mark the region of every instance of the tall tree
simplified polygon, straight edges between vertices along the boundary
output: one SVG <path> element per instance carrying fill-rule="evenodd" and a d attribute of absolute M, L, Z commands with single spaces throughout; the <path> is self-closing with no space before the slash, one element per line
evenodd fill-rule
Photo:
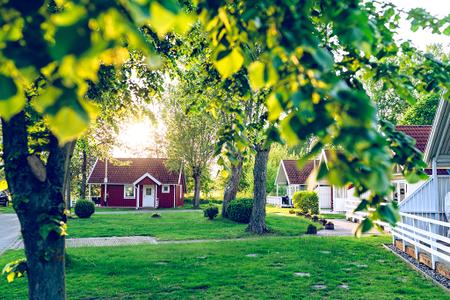
<path fill-rule="evenodd" d="M 194 181 L 194 193 L 193 206 L 199 209 L 200 201 L 201 175 L 208 171 L 209 166 L 213 158 L 214 148 L 216 137 L 214 124 L 211 119 L 207 114 L 186 114 L 178 106 L 169 116 L 167 122 L 168 131 L 167 134 L 167 150 L 170 168 L 178 171 L 181 165 L 192 177 Z"/>

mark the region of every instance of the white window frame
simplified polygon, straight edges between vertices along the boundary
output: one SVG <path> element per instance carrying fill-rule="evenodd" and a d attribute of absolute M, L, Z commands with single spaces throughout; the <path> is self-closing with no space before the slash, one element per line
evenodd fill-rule
<path fill-rule="evenodd" d="M 162 185 L 162 190 L 161 188 L 162 193 L 170 193 L 170 185 Z M 167 191 L 165 191 L 165 188 L 167 188 Z"/>
<path fill-rule="evenodd" d="M 130 184 L 125 184 L 124 187 L 123 191 L 123 195 L 124 199 L 135 199 L 136 193 L 135 194 L 135 189 L 134 185 Z M 133 194 L 132 196 L 128 196 L 126 195 L 127 187 L 132 187 Z"/>

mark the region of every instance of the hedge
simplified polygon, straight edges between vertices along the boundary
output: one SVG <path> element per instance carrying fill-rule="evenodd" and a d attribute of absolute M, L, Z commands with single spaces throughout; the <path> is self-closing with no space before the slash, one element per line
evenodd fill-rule
<path fill-rule="evenodd" d="M 230 201 L 230 202 L 227 209 L 227 214 L 229 218 L 230 219 L 237 222 L 242 223 L 249 223 L 252 210 L 253 206 L 253 199 L 250 199 L 244 198 L 242 199 L 238 199 Z"/>
<path fill-rule="evenodd" d="M 305 213 L 314 214 L 319 214 L 319 199 L 317 193 L 313 191 L 299 191 L 295 193 L 294 192 L 293 199 L 294 207 L 299 209 Z"/>

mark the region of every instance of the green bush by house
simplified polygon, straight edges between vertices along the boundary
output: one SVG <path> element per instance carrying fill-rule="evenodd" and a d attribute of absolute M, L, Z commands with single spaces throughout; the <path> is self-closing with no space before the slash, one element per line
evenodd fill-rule
<path fill-rule="evenodd" d="M 295 193 L 294 192 L 293 199 L 294 207 L 299 209 L 306 213 L 313 214 L 318 214 L 319 212 L 319 199 L 317 193 L 313 191 L 299 191 Z"/>
<path fill-rule="evenodd" d="M 245 199 L 240 199 L 232 200 L 229 204 L 227 210 L 228 217 L 232 220 L 241 223 L 249 223 L 252 210 L 253 206 L 253 199 L 249 199 L 243 198 Z"/>
<path fill-rule="evenodd" d="M 75 205 L 75 214 L 80 218 L 90 218 L 91 216 L 95 211 L 95 206 L 93 202 L 92 201 L 84 200 L 78 200 Z"/>

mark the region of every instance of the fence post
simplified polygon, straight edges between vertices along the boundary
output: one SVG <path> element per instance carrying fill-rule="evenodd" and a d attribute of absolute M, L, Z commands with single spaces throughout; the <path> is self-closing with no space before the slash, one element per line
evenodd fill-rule
<path fill-rule="evenodd" d="M 416 260 L 419 260 L 419 250 L 417 246 L 418 241 L 417 241 L 416 237 L 417 233 L 415 229 L 417 228 L 416 227 L 416 219 L 413 218 L 412 221 L 413 219 L 413 227 L 414 229 L 413 229 L 415 245 L 414 246 L 415 252 L 415 256 Z"/>
<path fill-rule="evenodd" d="M 436 258 L 434 254 L 432 253 L 430 253 L 432 265 L 432 269 L 435 270 L 436 264 Z M 433 251 L 436 251 L 436 247 L 433 243 L 436 241 L 430 236 L 430 246 Z M 432 233 L 432 226 L 431 222 L 428 222 L 429 232 Z"/>

